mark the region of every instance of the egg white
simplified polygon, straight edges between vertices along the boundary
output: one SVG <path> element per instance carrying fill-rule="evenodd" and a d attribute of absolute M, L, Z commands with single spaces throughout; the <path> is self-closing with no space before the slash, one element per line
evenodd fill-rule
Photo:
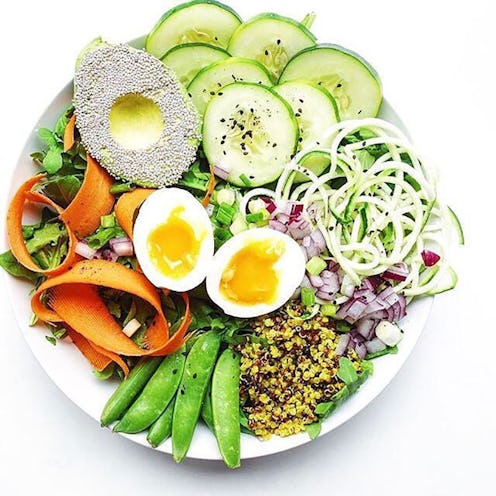
<path fill-rule="evenodd" d="M 215 254 L 207 275 L 206 286 L 209 297 L 227 314 L 235 317 L 246 318 L 259 316 L 273 311 L 285 304 L 290 298 L 300 284 L 305 274 L 305 258 L 299 245 L 292 238 L 287 235 L 269 228 L 258 228 L 241 232 L 226 242 Z M 274 302 L 269 304 L 263 303 L 252 305 L 237 304 L 225 298 L 220 291 L 220 285 L 222 274 L 234 255 L 252 241 L 268 240 L 283 241 L 285 250 L 273 267 L 278 272 L 278 280 L 277 295 Z"/>
<path fill-rule="evenodd" d="M 155 191 L 143 202 L 134 225 L 133 234 L 134 249 L 139 263 L 144 274 L 156 287 L 169 289 L 175 291 L 188 291 L 202 283 L 206 276 L 214 251 L 214 242 L 212 226 L 206 210 L 192 194 L 179 188 L 164 188 Z M 171 278 L 162 273 L 153 263 L 150 258 L 148 246 L 148 236 L 156 228 L 166 222 L 172 210 L 181 205 L 184 209 L 180 217 L 191 226 L 197 238 L 202 238 L 200 249 L 196 265 L 188 274 L 181 278 Z"/>

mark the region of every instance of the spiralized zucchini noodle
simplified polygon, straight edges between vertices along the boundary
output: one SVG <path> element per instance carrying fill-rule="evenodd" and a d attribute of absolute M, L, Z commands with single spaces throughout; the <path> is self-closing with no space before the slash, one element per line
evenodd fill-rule
<path fill-rule="evenodd" d="M 436 178 L 401 130 L 390 123 L 376 118 L 344 121 L 332 126 L 325 135 L 333 140 L 328 148 L 316 144 L 299 152 L 287 165 L 279 179 L 273 196 L 277 205 L 289 201 L 302 203 L 314 227 L 323 233 L 330 256 L 338 263 L 354 285 L 358 286 L 365 277 L 381 274 L 396 264 L 405 263 L 408 267 L 408 277 L 394 286 L 395 292 L 401 292 L 408 298 L 423 294 L 437 293 L 451 288 L 456 281 L 456 274 L 447 264 L 444 257 L 446 209 L 436 199 Z M 319 177 L 302 165 L 302 159 L 313 151 L 325 152 L 330 162 L 328 171 Z M 431 267 L 425 267 L 421 253 L 427 248 L 441 255 L 439 263 Z M 367 148 L 373 145 L 383 145 L 388 150 L 377 158 L 367 152 Z M 346 137 L 367 129 L 367 139 L 348 143 Z M 294 184 L 295 176 L 299 171 L 310 179 L 302 184 Z M 252 190 L 250 198 L 255 197 L 258 191 Z"/>

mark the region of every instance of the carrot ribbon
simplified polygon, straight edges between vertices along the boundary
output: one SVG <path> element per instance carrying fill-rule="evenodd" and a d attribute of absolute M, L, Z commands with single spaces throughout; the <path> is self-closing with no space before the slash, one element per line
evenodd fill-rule
<path fill-rule="evenodd" d="M 77 239 L 84 237 L 94 231 L 100 224 L 100 217 L 111 212 L 115 201 L 110 191 L 112 180 L 108 174 L 88 155 L 87 167 L 84 180 L 76 196 L 67 208 L 63 209 L 49 198 L 41 193 L 32 190 L 38 183 L 45 178 L 47 174 L 40 174 L 33 177 L 20 186 L 10 203 L 7 215 L 7 234 L 10 247 L 14 256 L 20 264 L 33 271 L 48 276 L 53 276 L 66 271 L 75 261 L 77 257 L 75 251 Z M 35 262 L 28 251 L 23 237 L 22 224 L 23 213 L 26 202 L 39 203 L 49 207 L 59 214 L 59 218 L 65 225 L 68 235 L 68 252 L 63 262 L 55 268 L 43 270 Z"/>
<path fill-rule="evenodd" d="M 169 334 L 169 325 L 163 311 L 159 294 L 154 286 L 140 273 L 117 263 L 101 260 L 86 260 L 77 263 L 68 271 L 44 282 L 33 295 L 31 304 L 33 311 L 39 319 L 48 322 L 63 322 L 100 349 L 108 353 L 127 356 L 163 356 L 175 351 L 183 344 L 191 319 L 187 293 L 182 294 L 186 307 L 185 315 L 179 328 L 171 338 Z M 146 349 L 141 348 L 131 339 L 124 334 L 121 327 L 114 319 L 98 292 L 98 286 L 125 291 L 148 302 L 156 311 L 155 319 L 148 329 L 144 337 Z"/>

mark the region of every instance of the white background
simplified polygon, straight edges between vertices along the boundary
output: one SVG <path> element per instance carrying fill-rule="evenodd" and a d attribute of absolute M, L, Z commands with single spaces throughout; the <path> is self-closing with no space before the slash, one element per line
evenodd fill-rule
<path fill-rule="evenodd" d="M 231 0 L 230 4 L 244 17 L 269 9 L 299 18 L 312 9 L 318 13 L 314 30 L 322 41 L 337 42 L 358 52 L 372 62 L 382 77 L 385 95 L 401 115 L 416 143 L 440 170 L 442 198 L 457 209 L 466 231 L 466 246 L 451 253 L 461 279 L 455 291 L 436 299 L 431 318 L 413 354 L 390 386 L 371 405 L 338 430 L 310 444 L 279 455 L 244 462 L 242 468 L 231 473 L 218 462 L 187 461 L 177 466 L 168 455 L 153 452 L 100 428 L 61 393 L 38 365 L 20 334 L 2 287 L 0 296 L 0 494 L 8 496 L 30 494 L 52 495 L 163 494 L 297 494 L 315 492 L 339 495 L 493 495 L 496 433 L 495 382 L 496 325 L 494 315 L 495 243 L 494 228 L 495 132 L 495 27 L 489 1 L 325 1 Z M 57 91 L 71 78 L 75 56 L 84 44 L 99 34 L 112 41 L 125 41 L 145 33 L 173 2 L 158 0 L 132 2 L 112 0 L 57 1 L 28 1 L 3 2 L 0 13 L 0 125 L 1 203 L 5 203 L 9 179 L 21 148 L 34 123 Z"/>

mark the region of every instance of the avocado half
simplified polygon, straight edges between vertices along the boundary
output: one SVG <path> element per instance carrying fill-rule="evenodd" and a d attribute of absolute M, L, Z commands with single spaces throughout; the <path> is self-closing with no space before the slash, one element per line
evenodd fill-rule
<path fill-rule="evenodd" d="M 156 188 L 175 184 L 195 159 L 200 140 L 200 119 L 194 106 L 175 74 L 159 60 L 142 50 L 135 49 L 126 44 L 114 45 L 97 40 L 86 47 L 78 59 L 74 81 L 74 103 L 77 127 L 86 150 L 115 178 L 143 186 Z"/>

